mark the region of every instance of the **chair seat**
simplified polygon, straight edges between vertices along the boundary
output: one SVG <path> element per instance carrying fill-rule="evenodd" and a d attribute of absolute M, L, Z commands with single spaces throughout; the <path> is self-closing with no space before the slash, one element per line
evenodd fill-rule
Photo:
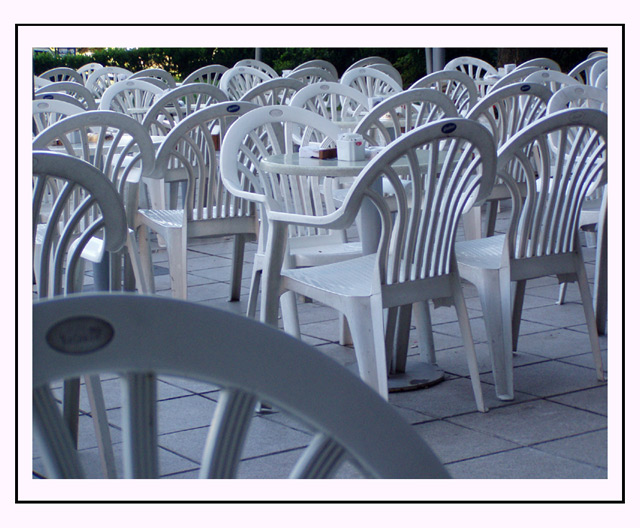
<path fill-rule="evenodd" d="M 148 221 L 159 227 L 167 229 L 182 229 L 184 222 L 184 211 L 181 209 L 177 210 L 155 209 L 142 209 L 137 211 L 138 217 Z M 211 217 L 194 220 L 194 222 L 213 220 L 218 220 L 242 218 L 241 216 L 236 216 L 232 214 L 227 217 L 220 217 L 216 216 L 216 209 L 214 206 Z M 196 214 L 196 210 L 194 210 L 194 215 Z"/>
<path fill-rule="evenodd" d="M 357 241 L 352 243 L 330 244 L 325 245 L 291 249 L 291 254 L 295 261 L 296 266 L 302 267 L 328 265 L 329 264 L 349 260 L 362 255 L 362 245 Z"/>
<path fill-rule="evenodd" d="M 285 281 L 289 279 L 304 284 L 313 289 L 320 292 L 349 297 L 366 297 L 371 295 L 372 279 L 377 255 L 373 254 L 331 264 L 307 268 L 283 269 L 281 273 Z"/>
<path fill-rule="evenodd" d="M 501 266 L 505 237 L 504 235 L 498 235 L 490 237 L 457 242 L 455 248 L 456 258 L 463 277 L 462 268 L 466 266 L 483 269 L 499 269 Z"/>

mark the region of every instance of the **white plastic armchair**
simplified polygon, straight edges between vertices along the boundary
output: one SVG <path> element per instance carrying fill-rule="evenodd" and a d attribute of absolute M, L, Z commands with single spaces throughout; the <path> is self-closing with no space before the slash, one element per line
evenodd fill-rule
<path fill-rule="evenodd" d="M 321 68 L 326 70 L 331 73 L 335 80 L 339 79 L 338 71 L 335 66 L 331 63 L 325 60 L 319 59 L 314 59 L 305 62 L 295 67 L 292 71 L 309 68 Z"/>
<path fill-rule="evenodd" d="M 536 83 L 545 85 L 554 93 L 563 87 L 573 85 L 582 84 L 572 76 L 557 71 L 549 70 L 541 70 L 531 74 L 524 79 L 524 82 L 529 83 Z"/>
<path fill-rule="evenodd" d="M 608 61 L 605 57 L 603 59 L 594 63 L 591 67 L 588 78 L 589 80 L 589 85 L 596 86 L 599 78 L 602 74 L 608 70 Z"/>
<path fill-rule="evenodd" d="M 139 235 L 140 250 L 147 282 L 153 289 L 153 278 L 147 230 L 152 230 L 162 237 L 166 244 L 173 297 L 187 299 L 187 248 L 189 241 L 195 238 L 222 236 L 235 236 L 230 300 L 239 300 L 245 239 L 256 238 L 258 231 L 258 222 L 254 204 L 234 197 L 225 188 L 220 179 L 217 146 L 212 135 L 218 135 L 222 144 L 229 125 L 239 117 L 258 106 L 247 102 L 225 102 L 206 107 L 180 121 L 167 135 L 156 153 L 155 169 L 150 178 L 166 181 L 187 180 L 183 207 L 171 209 L 138 209 L 135 219 L 135 228 Z M 178 202 L 169 198 L 170 204 Z"/>
<path fill-rule="evenodd" d="M 461 56 L 450 61 L 444 66 L 444 70 L 458 70 L 470 76 L 475 82 L 478 92 L 479 99 L 485 96 L 491 84 L 484 78 L 489 75 L 497 75 L 498 71 L 495 67 L 485 61 L 475 57 Z"/>
<path fill-rule="evenodd" d="M 391 76 L 379 70 L 369 67 L 363 67 L 350 69 L 344 73 L 340 80 L 343 85 L 357 89 L 370 98 L 378 96 L 386 97 L 402 91 L 402 86 L 395 81 Z"/>
<path fill-rule="evenodd" d="M 61 101 L 40 99 L 33 101 L 32 105 L 33 127 L 33 133 L 35 137 L 42 131 L 63 118 L 86 111 L 82 107 Z"/>
<path fill-rule="evenodd" d="M 197 83 L 201 83 L 210 84 L 217 87 L 219 86 L 219 82 L 221 77 L 229 68 L 225 66 L 217 64 L 201 67 L 190 74 L 184 79 L 182 84 Z"/>
<path fill-rule="evenodd" d="M 513 362 L 512 349 L 516 351 L 526 280 L 556 274 L 560 281 L 578 281 L 598 381 L 605 379 L 592 301 L 577 233 L 579 216 L 585 197 L 597 186 L 606 183 L 606 157 L 607 115 L 594 109 L 568 109 L 542 118 L 522 130 L 508 141 L 498 152 L 498 174 L 512 193 L 512 218 L 507 234 L 458 242 L 455 247 L 460 275 L 477 287 L 483 311 L 492 360 L 496 392 L 500 399 L 509 400 L 514 398 Z M 548 138 L 559 134 L 561 138 L 558 153 L 565 163 L 555 163 Z M 526 177 L 527 194 L 523 196 L 511 175 L 515 170 Z"/>
<path fill-rule="evenodd" d="M 33 152 L 33 193 L 32 202 L 34 272 L 37 278 L 37 298 L 42 299 L 56 296 L 69 295 L 83 290 L 84 276 L 81 254 L 99 236 L 106 252 L 114 256 L 124 245 L 127 235 L 127 224 L 122 202 L 115 188 L 100 170 L 82 160 L 61 153 L 43 152 Z M 115 476 L 115 465 L 103 395 L 98 376 L 90 373 L 85 378 L 100 455 L 102 468 L 106 476 Z M 58 426 L 68 436 L 73 452 L 77 443 L 80 383 L 78 378 L 65 380 L 63 399 L 64 422 Z M 44 204 L 46 195 L 53 189 L 57 191 L 52 204 Z M 42 209 L 50 205 L 46 223 L 40 224 Z"/>
<path fill-rule="evenodd" d="M 579 82 L 583 84 L 588 84 L 592 86 L 596 79 L 591 79 L 590 74 L 591 68 L 598 62 L 603 60 L 607 61 L 607 57 L 596 55 L 597 56 L 590 57 L 579 63 L 574 68 L 569 71 L 568 76 L 575 78 Z"/>
<path fill-rule="evenodd" d="M 201 305 L 159 297 L 112 295 L 75 297 L 37 303 L 33 308 L 33 409 L 34 431 L 46 465 L 48 478 L 83 478 L 83 468 L 61 423 L 55 400 L 48 386 L 54 380 L 90 373 L 118 373 L 122 381 L 122 426 L 124 461 L 120 476 L 126 478 L 159 478 L 158 412 L 156 398 L 156 379 L 167 376 L 194 380 L 220 388 L 218 401 L 199 460 L 199 478 L 232 478 L 237 476 L 256 401 L 266 401 L 310 431 L 309 443 L 290 470 L 290 478 L 331 478 L 344 462 L 351 462 L 366 478 L 413 479 L 449 478 L 448 474 L 426 443 L 398 413 L 348 371 L 311 347 L 278 331 L 244 317 Z M 69 335 L 87 337 L 83 344 L 70 345 Z M 104 499 L 104 491 L 96 488 L 95 498 Z"/>
<path fill-rule="evenodd" d="M 328 146 L 334 145 L 341 129 L 330 121 L 315 113 L 296 107 L 272 106 L 257 109 L 240 118 L 229 129 L 221 150 L 221 173 L 224 184 L 233 195 L 259 204 L 262 222 L 254 263 L 247 315 L 255 316 L 259 290 L 262 282 L 262 295 L 260 301 L 260 319 L 277 326 L 278 308 L 277 297 L 269 294 L 273 287 L 277 287 L 280 268 L 271 269 L 265 259 L 268 241 L 271 236 L 265 212 L 271 209 L 303 214 L 336 210 L 332 194 L 332 179 L 322 175 L 299 176 L 269 173 L 262 168 L 261 160 L 272 155 L 293 155 L 298 148 L 294 136 L 302 138 L 302 144 L 306 144 L 310 138 L 323 142 Z M 343 230 L 312 229 L 292 227 L 288 232 L 286 267 L 310 266 L 349 259 L 362 254 L 361 243 L 348 243 Z M 299 336 L 299 331 L 294 295 L 284 295 L 282 301 L 287 306 L 283 310 L 283 321 L 287 332 Z"/>
<path fill-rule="evenodd" d="M 118 190 L 127 215 L 127 221 L 130 229 L 127 238 L 126 251 L 122 251 L 123 262 L 112 259 L 112 282 L 118 282 L 123 265 L 125 270 L 123 289 L 147 292 L 147 286 L 141 273 L 136 240 L 131 229 L 133 225 L 133 219 L 138 207 L 138 191 L 141 178 L 148 176 L 153 169 L 154 161 L 154 147 L 146 130 L 135 120 L 125 115 L 114 112 L 96 110 L 70 116 L 58 122 L 41 132 L 33 141 L 33 150 L 46 150 L 64 153 L 71 156 L 80 158 L 99 168 Z M 103 245 L 95 241 L 83 251 L 83 257 L 95 263 L 101 262 L 104 255 Z"/>
<path fill-rule="evenodd" d="M 221 78 L 219 87 L 227 94 L 230 99 L 239 100 L 246 92 L 263 82 L 273 79 L 270 75 L 258 69 L 244 66 L 237 66 L 225 71 Z"/>
<path fill-rule="evenodd" d="M 366 57 L 358 60 L 351 64 L 344 73 L 353 69 L 369 66 L 373 64 L 384 64 L 391 65 L 391 62 L 387 59 L 377 56 L 369 56 L 371 57 Z"/>
<path fill-rule="evenodd" d="M 75 82 L 80 84 L 84 84 L 84 79 L 80 73 L 73 69 L 68 67 L 56 67 L 45 72 L 40 75 L 41 78 L 46 79 L 52 82 L 60 82 L 64 81 Z"/>
<path fill-rule="evenodd" d="M 485 411 L 474 346 L 453 250 L 458 221 L 462 212 L 488 196 L 494 181 L 496 156 L 492 137 L 484 127 L 472 121 L 455 118 L 430 123 L 400 137 L 368 163 L 350 189 L 345 201 L 335 212 L 316 217 L 268 209 L 267 216 L 270 226 L 269 261 L 275 272 L 285 253 L 283 240 L 289 225 L 342 229 L 352 223 L 365 197 L 373 201 L 380 214 L 382 228 L 377 253 L 342 262 L 316 267 L 281 270 L 279 288 L 274 288 L 273 293 L 288 291 L 311 298 L 340 311 L 346 316 L 353 339 L 360 377 L 383 397 L 388 398 L 388 374 L 393 371 L 402 372 L 406 358 L 393 355 L 388 345 L 394 336 L 385 335 L 384 309 L 389 309 L 388 320 L 393 320 L 395 311 L 401 307 L 434 299 L 446 298 L 456 306 L 476 404 L 479 411 Z M 371 188 L 380 177 L 387 178 L 394 190 L 394 206 Z M 405 180 L 410 180 L 410 192 L 406 189 Z"/>
<path fill-rule="evenodd" d="M 109 110 L 127 115 L 135 119 L 141 123 L 149 109 L 153 106 L 154 102 L 165 94 L 165 90 L 155 85 L 140 79 L 128 79 L 115 83 L 107 88 L 102 95 L 99 106 L 99 110 Z"/>
<path fill-rule="evenodd" d="M 134 73 L 124 68 L 111 66 L 107 66 L 96 70 L 91 73 L 85 82 L 85 86 L 93 93 L 96 98 L 100 98 L 106 89 L 113 84 L 126 79 Z"/>
<path fill-rule="evenodd" d="M 34 75 L 33 80 L 33 88 L 34 92 L 38 90 L 40 88 L 48 85 L 51 84 L 51 81 Z"/>
<path fill-rule="evenodd" d="M 367 67 L 376 69 L 385 73 L 394 79 L 398 84 L 398 85 L 403 86 L 403 82 L 401 74 L 396 68 L 389 64 L 379 63 L 369 65 L 365 67 Z"/>
<path fill-rule="evenodd" d="M 163 69 L 157 68 L 148 68 L 134 73 L 128 78 L 132 79 L 145 78 L 149 77 L 161 80 L 165 85 L 166 89 L 170 89 L 175 88 L 177 84 L 175 78 L 170 73 Z"/>
<path fill-rule="evenodd" d="M 85 86 L 75 82 L 65 81 L 51 83 L 40 88 L 35 92 L 36 96 L 52 93 L 62 93 L 73 97 L 79 101 L 87 110 L 96 110 L 98 106 L 93 93 Z"/>
<path fill-rule="evenodd" d="M 286 78 L 277 78 L 263 82 L 254 87 L 242 95 L 239 100 L 255 103 L 260 106 L 275 105 L 287 105 L 295 94 L 306 85 L 300 80 L 288 77 Z"/>
<path fill-rule="evenodd" d="M 257 69 L 265 73 L 272 78 L 278 78 L 279 76 L 275 70 L 270 66 L 262 61 L 254 59 L 243 59 L 234 64 L 234 67 L 248 67 L 252 68 Z"/>
<path fill-rule="evenodd" d="M 522 82 L 530 75 L 543 69 L 536 66 L 525 66 L 523 67 L 519 67 L 499 79 L 488 88 L 487 94 L 509 85 L 518 82 Z"/>
<path fill-rule="evenodd" d="M 552 95 L 551 91 L 546 87 L 540 84 L 524 82 L 525 83 L 515 83 L 489 93 L 470 110 L 466 117 L 482 124 L 491 132 L 498 149 L 517 133 L 535 121 L 545 116 L 547 105 Z M 499 183 L 494 186 L 491 196 L 487 200 L 488 211 L 484 232 L 481 228 L 481 220 L 480 209 L 474 209 L 464 218 L 466 239 L 473 239 L 482 236 L 490 236 L 494 234 L 498 205 L 501 200 L 510 199 L 511 195 L 506 185 Z M 513 175 L 525 194 L 525 182 L 515 174 Z"/>
<path fill-rule="evenodd" d="M 454 103 L 460 116 L 464 117 L 470 108 L 474 106 L 478 99 L 478 91 L 474 80 L 467 74 L 461 71 L 455 70 L 441 70 L 443 71 L 434 72 L 420 79 L 413 84 L 409 89 L 422 88 L 431 88 L 448 96 Z"/>
<path fill-rule="evenodd" d="M 287 78 L 300 80 L 305 84 L 311 84 L 319 82 L 338 82 L 338 78 L 328 70 L 320 67 L 309 67 L 294 70 L 286 76 Z"/>

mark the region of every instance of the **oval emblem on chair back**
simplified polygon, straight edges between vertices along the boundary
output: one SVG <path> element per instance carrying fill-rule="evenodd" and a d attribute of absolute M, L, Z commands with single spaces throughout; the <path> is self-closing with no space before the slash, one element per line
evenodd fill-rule
<path fill-rule="evenodd" d="M 227 111 L 232 113 L 237 112 L 240 108 L 240 106 L 236 104 L 233 104 L 226 107 L 226 109 Z"/>
<path fill-rule="evenodd" d="M 522 92 L 526 92 L 530 90 L 531 88 L 532 87 L 528 84 L 526 84 L 522 86 L 521 85 L 520 89 Z"/>
<path fill-rule="evenodd" d="M 113 327 L 105 320 L 89 316 L 66 319 L 58 323 L 50 329 L 46 336 L 47 343 L 53 348 L 58 351 L 67 354 L 84 354 L 96 351 L 109 343 L 113 337 L 114 333 Z"/>
<path fill-rule="evenodd" d="M 443 125 L 441 129 L 442 133 L 447 134 L 449 134 L 456 130 L 457 126 L 455 123 L 446 123 L 448 124 Z"/>

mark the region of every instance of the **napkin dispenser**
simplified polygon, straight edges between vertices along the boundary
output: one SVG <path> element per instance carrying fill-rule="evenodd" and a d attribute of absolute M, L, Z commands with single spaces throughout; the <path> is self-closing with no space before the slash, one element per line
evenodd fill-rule
<path fill-rule="evenodd" d="M 359 134 L 347 133 L 343 134 L 340 134 L 336 140 L 338 160 L 345 161 L 360 161 L 365 160 L 365 149 L 363 136 Z"/>

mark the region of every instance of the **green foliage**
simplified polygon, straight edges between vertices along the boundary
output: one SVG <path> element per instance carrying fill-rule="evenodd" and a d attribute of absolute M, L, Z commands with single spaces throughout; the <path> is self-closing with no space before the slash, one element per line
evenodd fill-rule
<path fill-rule="evenodd" d="M 47 53 L 35 54 L 33 60 L 34 74 L 38 75 L 54 67 L 67 66 L 76 69 L 89 62 L 97 62 L 106 66 L 119 66 L 135 72 L 147 68 L 164 68 L 179 81 L 198 68 L 212 64 L 221 64 L 230 68 L 241 59 L 255 58 L 255 48 L 99 48 L 90 50 L 91 54 L 57 56 Z M 401 72 L 405 88 L 426 74 L 425 48 L 260 48 L 261 60 L 271 66 L 279 73 L 284 69 L 291 69 L 304 62 L 314 59 L 324 59 L 335 65 L 340 75 L 357 60 L 371 56 L 385 57 Z M 521 63 L 532 58 L 545 57 L 555 60 L 566 73 L 595 49 L 577 48 L 445 48 L 445 62 L 459 56 L 473 56 L 484 60 L 497 67 L 507 63 Z"/>

